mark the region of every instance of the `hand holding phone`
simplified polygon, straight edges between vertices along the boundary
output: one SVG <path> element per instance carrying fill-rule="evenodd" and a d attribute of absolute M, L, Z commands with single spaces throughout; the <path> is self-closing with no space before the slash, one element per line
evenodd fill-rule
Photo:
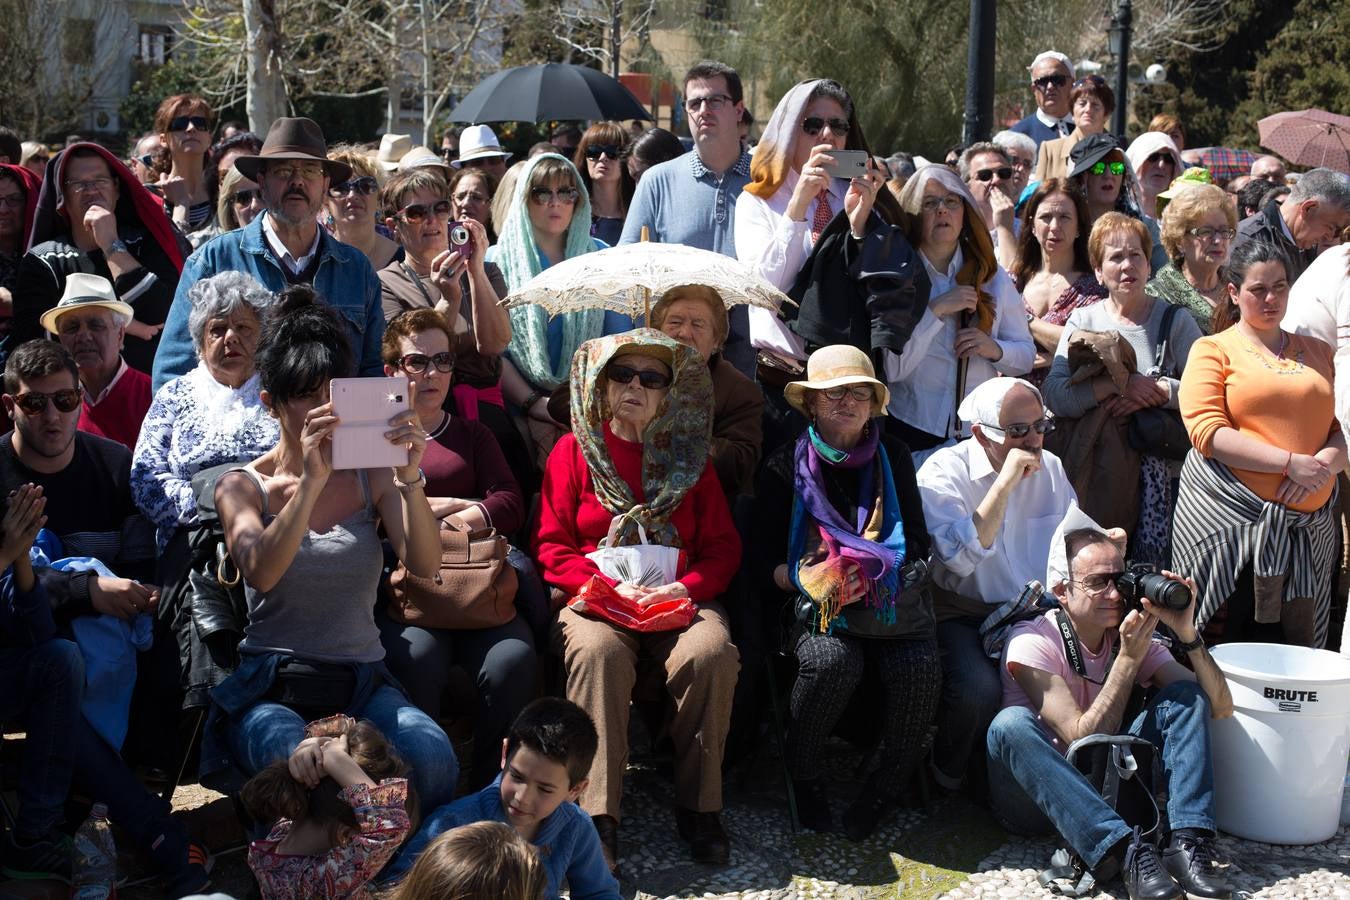
<path fill-rule="evenodd" d="M 866 178 L 868 174 L 867 162 L 869 158 L 868 152 L 864 150 L 838 150 L 830 149 L 822 153 L 831 159 L 830 169 L 833 177 L 850 179 L 857 178 Z"/>

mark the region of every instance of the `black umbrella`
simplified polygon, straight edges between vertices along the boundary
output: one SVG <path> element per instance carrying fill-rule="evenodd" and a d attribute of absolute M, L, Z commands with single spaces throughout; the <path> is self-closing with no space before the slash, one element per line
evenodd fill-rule
<path fill-rule="evenodd" d="M 550 63 L 509 68 L 493 74 L 477 85 L 455 108 L 449 117 L 452 122 L 474 124 L 504 122 L 537 122 L 553 120 L 652 120 L 651 116 L 626 87 L 612 77 L 592 68 L 575 65 Z"/>

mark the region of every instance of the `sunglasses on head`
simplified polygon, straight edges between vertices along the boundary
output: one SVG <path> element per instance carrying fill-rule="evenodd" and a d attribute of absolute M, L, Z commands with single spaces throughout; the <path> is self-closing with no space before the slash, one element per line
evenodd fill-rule
<path fill-rule="evenodd" d="M 208 118 L 198 115 L 183 115 L 172 118 L 169 124 L 169 130 L 175 132 L 182 131 L 186 131 L 189 126 L 192 126 L 199 130 L 204 131 L 209 129 L 210 125 Z"/>
<path fill-rule="evenodd" d="M 672 381 L 672 377 L 663 372 L 650 370 L 641 370 L 628 366 L 611 363 L 605 367 L 605 374 L 608 380 L 615 384 L 630 385 L 634 377 L 638 378 L 641 387 L 654 390 L 668 388 Z"/>
<path fill-rule="evenodd" d="M 1005 434 L 1014 439 L 1020 439 L 1025 437 L 1033 430 L 1043 435 L 1055 430 L 1055 422 L 1051 417 L 1047 416 L 1031 423 L 1019 423 L 1011 424 L 1005 427 L 992 425 L 981 424 L 985 430 L 994 431 Z"/>
<path fill-rule="evenodd" d="M 847 135 L 850 129 L 849 120 L 840 118 L 823 118 L 814 116 L 803 119 L 802 130 L 807 134 L 813 137 L 819 135 L 827 125 L 835 136 Z"/>
<path fill-rule="evenodd" d="M 398 216 L 408 223 L 418 224 L 424 221 L 431 215 L 447 219 L 451 216 L 451 204 L 449 200 L 439 200 L 432 204 L 416 203 L 407 205 L 398 212 Z"/>
<path fill-rule="evenodd" d="M 591 144 L 586 147 L 585 154 L 586 158 L 592 160 L 599 160 L 603 154 L 612 160 L 619 160 L 622 150 L 621 146 L 606 144 L 607 145 L 595 144 Z"/>
<path fill-rule="evenodd" d="M 80 406 L 82 399 L 78 389 L 71 388 L 57 391 L 52 393 L 28 392 L 14 396 L 15 403 L 23 412 L 29 415 L 38 415 L 45 411 L 49 400 L 53 403 L 58 411 L 62 413 L 72 412 Z"/>
<path fill-rule="evenodd" d="M 1098 75 L 1088 75 L 1075 81 L 1073 85 L 1076 88 L 1090 85 L 1094 87 L 1104 87 L 1106 83 L 1105 79 Z"/>
<path fill-rule="evenodd" d="M 1038 89 L 1043 90 L 1052 85 L 1056 87 L 1063 87 L 1068 81 L 1067 76 L 1058 73 L 1049 75 L 1042 76 L 1033 80 L 1032 84 Z"/>
<path fill-rule="evenodd" d="M 1125 163 L 1118 161 L 1111 162 L 1098 162 L 1093 164 L 1089 170 L 1089 174 L 1101 176 L 1105 174 L 1109 171 L 1110 174 L 1119 176 L 1125 174 Z"/>
<path fill-rule="evenodd" d="M 985 182 L 991 181 L 996 176 L 1001 180 L 1008 180 L 1012 178 L 1013 174 L 1013 169 L 1008 166 L 992 169 L 980 170 L 972 174 L 980 181 Z"/>
<path fill-rule="evenodd" d="M 399 366 L 405 371 L 411 374 L 421 375 L 427 372 L 430 366 L 434 365 L 439 372 L 448 373 L 452 371 L 455 363 L 455 355 L 447 350 L 431 355 L 416 353 L 406 354 L 398 360 Z"/>
<path fill-rule="evenodd" d="M 330 186 L 329 195 L 334 198 L 340 198 L 354 192 L 364 196 L 369 196 L 378 189 L 378 182 L 376 178 L 369 176 L 363 176 Z"/>
<path fill-rule="evenodd" d="M 261 200 L 261 191 L 256 189 L 236 191 L 231 197 L 231 202 L 237 205 L 250 205 L 256 200 Z"/>

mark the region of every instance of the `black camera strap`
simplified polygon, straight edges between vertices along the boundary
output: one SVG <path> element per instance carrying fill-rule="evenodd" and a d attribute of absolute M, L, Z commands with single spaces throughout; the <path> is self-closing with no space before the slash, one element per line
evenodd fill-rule
<path fill-rule="evenodd" d="M 1059 606 L 1053 610 L 1055 619 L 1068 661 L 1078 676 L 1092 683 L 1099 685 L 1104 684 L 1119 653 L 1120 641 L 1113 637 L 1111 652 L 1101 679 L 1094 679 L 1086 673 L 1085 655 L 1072 623 L 1066 612 Z"/>

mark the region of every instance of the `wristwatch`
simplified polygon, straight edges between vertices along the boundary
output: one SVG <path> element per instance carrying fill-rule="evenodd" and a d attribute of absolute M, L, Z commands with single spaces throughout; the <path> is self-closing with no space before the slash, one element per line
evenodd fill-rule
<path fill-rule="evenodd" d="M 106 252 L 105 256 L 109 256 L 120 253 L 129 253 L 129 248 L 125 241 L 119 238 L 112 241 Z"/>
<path fill-rule="evenodd" d="M 1191 642 L 1179 643 L 1179 649 L 1188 654 L 1191 652 L 1204 646 L 1205 643 L 1202 635 L 1197 631 L 1195 638 Z"/>

